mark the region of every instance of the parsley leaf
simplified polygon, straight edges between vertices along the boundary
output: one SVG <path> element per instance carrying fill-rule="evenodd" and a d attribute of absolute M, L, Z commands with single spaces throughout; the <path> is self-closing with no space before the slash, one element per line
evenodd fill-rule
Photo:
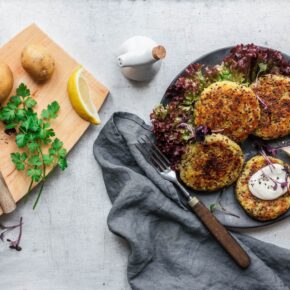
<path fill-rule="evenodd" d="M 2 121 L 9 122 L 13 121 L 14 120 L 16 115 L 15 110 L 16 109 L 12 109 L 8 107 L 4 107 L 1 112 L 1 115 L 0 116 Z"/>
<path fill-rule="evenodd" d="M 24 83 L 21 83 L 17 89 L 16 88 L 16 92 L 17 96 L 24 97 L 30 96 L 30 91 Z"/>
<path fill-rule="evenodd" d="M 27 133 L 28 131 L 37 132 L 40 128 L 40 124 L 38 119 L 36 115 L 31 115 L 23 122 L 20 128 L 26 131 Z"/>
<path fill-rule="evenodd" d="M 15 113 L 17 120 L 21 121 L 24 120 L 24 119 L 26 115 L 26 111 L 23 109 L 17 109 Z"/>
<path fill-rule="evenodd" d="M 23 170 L 25 169 L 25 165 L 24 161 L 27 159 L 27 155 L 24 151 L 22 154 L 18 152 L 16 153 L 11 153 L 11 159 L 12 161 L 15 165 L 18 171 L 19 170 Z"/>
<path fill-rule="evenodd" d="M 39 147 L 38 143 L 34 142 L 32 142 L 28 144 L 28 148 L 29 152 L 34 153 Z"/>
<path fill-rule="evenodd" d="M 31 156 L 28 160 L 28 164 L 33 166 L 37 166 L 38 167 L 42 165 L 42 163 L 39 156 L 38 155 L 35 155 Z"/>
<path fill-rule="evenodd" d="M 52 156 L 48 154 L 43 154 L 43 162 L 47 165 L 51 165 L 52 164 L 54 160 L 53 156 Z"/>
<path fill-rule="evenodd" d="M 67 150 L 65 148 L 61 148 L 58 152 L 58 155 L 61 157 L 65 157 L 67 154 Z"/>
<path fill-rule="evenodd" d="M 16 143 L 19 148 L 22 148 L 26 146 L 27 142 L 27 135 L 23 134 L 18 134 L 16 137 Z"/>
<path fill-rule="evenodd" d="M 66 158 L 60 157 L 58 160 L 58 164 L 61 169 L 64 170 L 65 170 L 66 167 L 67 169 L 67 162 Z"/>
<path fill-rule="evenodd" d="M 15 123 L 11 123 L 6 125 L 5 124 L 5 129 L 14 129 L 15 128 L 17 124 Z"/>
<path fill-rule="evenodd" d="M 49 114 L 48 110 L 44 110 L 46 109 L 42 110 L 41 117 L 44 119 L 49 119 Z"/>
<path fill-rule="evenodd" d="M 21 98 L 18 96 L 13 96 L 10 98 L 10 102 L 14 104 L 15 104 L 16 108 L 17 107 L 21 104 Z"/>
<path fill-rule="evenodd" d="M 27 98 L 26 98 L 24 102 L 27 108 L 33 108 L 37 103 L 33 98 L 29 97 Z"/>
<path fill-rule="evenodd" d="M 33 181 L 36 182 L 40 181 L 42 177 L 42 170 L 38 168 L 32 168 L 27 171 L 28 176 L 30 176 Z"/>
<path fill-rule="evenodd" d="M 57 112 L 59 111 L 60 107 L 58 103 L 58 102 L 55 101 L 53 102 L 52 103 L 48 105 L 47 109 L 44 109 L 41 114 L 42 118 L 45 119 L 53 119 L 57 117 Z"/>
<path fill-rule="evenodd" d="M 50 137 L 56 136 L 55 135 L 55 134 L 54 130 L 50 128 L 51 129 L 44 129 L 42 128 L 39 133 L 39 137 L 43 142 L 44 144 L 48 144 L 52 141 Z"/>
<path fill-rule="evenodd" d="M 56 150 L 60 149 L 63 145 L 63 141 L 62 143 L 58 138 L 55 138 L 52 144 L 52 148 L 55 150 Z"/>

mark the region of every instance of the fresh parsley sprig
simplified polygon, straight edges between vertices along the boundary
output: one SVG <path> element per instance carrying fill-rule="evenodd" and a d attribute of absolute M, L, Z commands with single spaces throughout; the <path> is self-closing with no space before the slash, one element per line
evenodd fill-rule
<path fill-rule="evenodd" d="M 46 109 L 42 110 L 40 118 L 34 110 L 34 108 L 37 104 L 36 100 L 31 97 L 30 91 L 25 84 L 21 83 L 17 89 L 15 95 L 11 97 L 6 105 L 0 109 L 0 119 L 4 122 L 6 130 L 13 130 L 16 135 L 16 144 L 22 150 L 19 152 L 11 153 L 11 159 L 17 170 L 22 171 L 26 170 L 27 174 L 31 179 L 28 192 L 31 190 L 33 183 L 43 181 L 33 208 L 34 210 L 41 195 L 46 177 L 48 165 L 52 167 L 58 165 L 63 171 L 67 166 L 66 156 L 67 152 L 60 140 L 55 137 L 55 131 L 51 128 L 50 121 L 56 118 L 60 108 L 59 103 L 55 101 L 48 105 Z"/>

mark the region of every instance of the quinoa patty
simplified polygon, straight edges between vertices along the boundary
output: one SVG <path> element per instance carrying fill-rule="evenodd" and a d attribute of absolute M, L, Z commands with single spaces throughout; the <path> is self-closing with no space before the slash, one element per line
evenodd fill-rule
<path fill-rule="evenodd" d="M 242 173 L 237 182 L 236 187 L 236 197 L 239 202 L 248 215 L 258 220 L 265 221 L 274 219 L 278 217 L 284 213 L 289 209 L 290 205 L 290 191 L 286 192 L 285 194 L 274 200 L 263 200 L 258 198 L 251 193 L 248 187 L 248 183 L 252 175 L 265 166 L 269 165 L 263 156 L 255 156 L 248 161 L 245 166 Z M 274 163 L 280 164 L 289 168 L 289 166 L 281 160 L 271 157 L 268 158 Z"/>
<path fill-rule="evenodd" d="M 195 126 L 204 125 L 213 130 L 223 129 L 222 133 L 238 143 L 246 139 L 250 133 L 254 131 L 258 125 L 260 116 L 260 110 L 258 101 L 253 91 L 249 88 L 233 82 L 227 81 L 223 81 L 214 83 L 204 90 L 196 104 L 194 113 L 195 117 Z"/>
<path fill-rule="evenodd" d="M 290 133 L 290 78 L 285 76 L 277 75 L 265 75 L 257 80 L 257 82 L 252 84 L 251 87 L 254 92 L 261 100 L 264 104 L 260 103 L 261 115 L 260 121 L 258 127 L 254 133 L 255 135 L 260 137 L 264 139 L 273 139 L 285 136 Z"/>
<path fill-rule="evenodd" d="M 198 142 L 187 145 L 186 150 L 182 157 L 178 168 L 181 180 L 188 186 L 196 190 L 205 191 L 211 191 L 216 190 L 233 183 L 238 177 L 242 169 L 243 163 L 243 154 L 241 149 L 238 144 L 237 144 L 224 135 L 218 134 L 206 135 L 204 142 Z"/>

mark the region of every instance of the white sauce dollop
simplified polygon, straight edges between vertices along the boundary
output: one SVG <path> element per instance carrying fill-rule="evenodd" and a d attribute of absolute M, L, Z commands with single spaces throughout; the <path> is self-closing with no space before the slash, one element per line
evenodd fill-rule
<path fill-rule="evenodd" d="M 284 194 L 288 191 L 290 183 L 290 177 L 287 178 L 287 174 L 283 166 L 275 163 L 275 164 L 265 166 L 252 175 L 248 183 L 249 189 L 253 195 L 260 199 L 265 200 L 272 200 L 276 199 Z M 287 181 L 287 184 L 284 183 Z"/>

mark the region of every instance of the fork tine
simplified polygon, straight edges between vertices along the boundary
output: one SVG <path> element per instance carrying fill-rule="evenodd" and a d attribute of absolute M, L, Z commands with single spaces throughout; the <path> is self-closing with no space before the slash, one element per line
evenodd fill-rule
<path fill-rule="evenodd" d="M 146 146 L 148 143 L 143 143 L 138 140 L 138 142 L 142 148 L 143 149 L 143 153 L 145 153 L 147 157 L 147 161 L 149 158 L 149 161 L 154 168 L 158 171 L 162 171 L 166 169 L 164 165 L 162 164 L 152 155 L 152 151 Z"/>
<path fill-rule="evenodd" d="M 155 162 L 158 162 L 159 167 L 161 165 L 162 170 L 164 170 L 168 168 L 169 167 L 166 163 L 161 157 L 155 149 L 150 146 L 150 152 L 148 153 L 151 153 L 151 157 L 154 158 Z M 142 144 L 146 144 L 150 145 L 150 143 L 146 141 L 143 137 L 140 137 L 140 138 L 144 143 Z"/>
<path fill-rule="evenodd" d="M 138 140 L 139 145 L 138 147 L 136 143 L 137 150 L 138 148 L 139 150 L 147 161 L 158 171 L 162 171 L 166 169 L 166 167 L 159 162 L 151 153 L 149 149 L 144 145 L 149 143 L 143 143 Z"/>
<path fill-rule="evenodd" d="M 150 139 L 146 134 L 145 136 L 146 138 L 153 147 L 159 154 L 160 158 L 161 156 L 162 158 L 168 167 L 172 164 L 170 162 L 167 158 L 160 150 Z"/>
<path fill-rule="evenodd" d="M 140 141 L 137 142 L 140 144 L 135 144 L 136 147 L 143 156 L 148 162 L 149 163 L 152 165 L 153 165 L 151 161 L 148 157 L 148 155 L 146 151 L 144 150 L 143 146 Z"/>
<path fill-rule="evenodd" d="M 142 155 L 146 160 L 157 172 L 158 173 L 160 173 L 161 170 L 157 165 L 153 163 L 151 159 L 149 158 L 148 151 L 146 151 L 143 144 L 138 140 L 138 143 L 140 144 L 135 144 L 136 147 Z"/>

